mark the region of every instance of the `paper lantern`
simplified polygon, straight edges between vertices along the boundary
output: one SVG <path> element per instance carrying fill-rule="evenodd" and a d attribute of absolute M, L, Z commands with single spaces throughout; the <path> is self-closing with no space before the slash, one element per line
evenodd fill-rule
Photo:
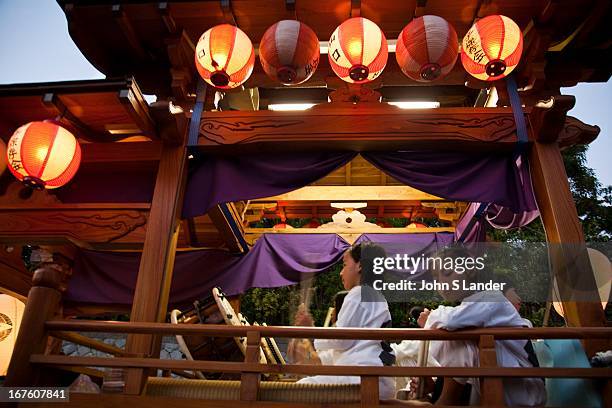
<path fill-rule="evenodd" d="M 0 376 L 6 376 L 8 368 L 18 333 L 25 307 L 24 303 L 14 297 L 4 294 L 0 294 Z"/>
<path fill-rule="evenodd" d="M 414 19 L 404 28 L 397 39 L 395 55 L 400 68 L 405 75 L 417 81 L 424 82 L 432 81 L 445 76 L 452 70 L 458 56 L 458 39 L 454 28 L 443 18 L 431 15 L 426 15 Z"/>
<path fill-rule="evenodd" d="M 352 83 L 364 83 L 372 81 L 379 76 L 385 67 L 388 56 L 388 48 L 386 39 L 383 32 L 376 24 L 369 20 L 361 17 L 356 17 L 347 20 L 337 27 L 330 38 L 328 54 L 330 64 L 333 70 L 342 80 Z"/>
<path fill-rule="evenodd" d="M 461 57 L 462 63 L 467 72 L 478 79 L 486 81 L 494 81 L 506 77 L 519 63 L 523 47 L 523 39 L 521 30 L 515 22 L 506 16 L 498 15 L 492 15 L 479 20 L 472 26 L 463 39 Z"/>
<path fill-rule="evenodd" d="M 15 177 L 26 184 L 36 188 L 46 188 L 51 189 L 63 186 L 73 178 L 79 167 L 81 159 L 81 150 L 78 142 L 72 133 L 52 121 L 31 122 L 22 126 L 14 132 L 8 144 L 7 155 L 9 168 Z"/>
<path fill-rule="evenodd" d="M 230 89 L 240 86 L 250 77 L 254 66 L 255 54 L 253 46 L 247 35 L 237 27 L 227 24 L 223 24 L 214 27 L 204 32 L 197 43 L 195 57 L 196 67 L 200 75 L 207 83 L 221 89 Z"/>
<path fill-rule="evenodd" d="M 286 85 L 300 84 L 310 78 L 318 66 L 320 53 L 319 41 L 314 31 L 306 25 L 296 20 L 282 20 L 268 28 L 261 39 L 259 49 L 259 56 L 263 69 L 269 77 Z"/>
<path fill-rule="evenodd" d="M 602 307 L 605 311 L 612 289 L 612 264 L 607 255 L 597 250 L 591 248 L 587 248 L 588 255 L 597 288 Z M 565 311 L 562 303 L 559 299 L 559 290 L 557 281 L 555 276 L 553 279 L 553 289 L 552 294 L 553 302 L 553 306 L 555 310 L 560 316 L 565 317 Z"/>

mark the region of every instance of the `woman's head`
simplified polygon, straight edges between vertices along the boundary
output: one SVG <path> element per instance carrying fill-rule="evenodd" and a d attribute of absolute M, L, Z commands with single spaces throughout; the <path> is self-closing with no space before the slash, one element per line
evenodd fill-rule
<path fill-rule="evenodd" d="M 384 249 L 378 245 L 367 242 L 354 245 L 343 254 L 343 268 L 340 274 L 345 289 L 349 290 L 356 286 L 363 284 L 367 284 L 372 278 L 374 259 L 387 256 Z"/>

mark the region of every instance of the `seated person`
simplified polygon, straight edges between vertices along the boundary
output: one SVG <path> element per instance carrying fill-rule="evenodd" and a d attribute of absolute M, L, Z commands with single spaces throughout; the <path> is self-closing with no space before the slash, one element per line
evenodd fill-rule
<path fill-rule="evenodd" d="M 387 327 L 390 323 L 391 317 L 386 300 L 370 286 L 366 284 L 366 277 L 371 275 L 373 267 L 373 259 L 377 257 L 384 257 L 385 253 L 382 247 L 369 243 L 362 243 L 354 246 L 345 252 L 343 258 L 344 266 L 340 274 L 345 289 L 349 291 L 344 299 L 337 317 L 336 327 L 375 328 Z M 381 366 L 389 363 L 394 358 L 385 342 L 373 340 L 357 340 L 317 339 L 313 344 L 321 363 L 327 365 L 350 365 Z M 360 384 L 360 376 L 328 376 L 321 375 L 303 378 L 298 383 L 325 384 Z M 379 393 L 381 399 L 390 399 L 394 397 L 394 383 L 392 378 L 380 377 Z M 303 307 L 296 316 L 296 325 L 313 325 L 311 316 Z"/>
<path fill-rule="evenodd" d="M 429 329 L 456 330 L 466 328 L 505 327 L 529 327 L 529 323 L 518 314 L 517 298 L 513 297 L 511 302 L 501 291 L 490 291 L 472 292 L 460 290 L 440 290 L 439 292 L 446 301 L 462 301 L 457 307 L 441 306 L 432 311 L 424 310 L 419 319 L 419 324 Z M 455 367 L 479 367 L 479 348 L 473 341 L 457 341 L 431 341 L 430 353 L 442 366 Z M 503 380 L 505 402 L 509 406 L 525 406 L 544 405 L 546 398 L 544 381 L 540 378 L 507 378 Z M 501 367 L 534 367 L 530 357 L 528 340 L 496 340 L 497 363 Z M 480 398 L 480 382 L 478 378 L 446 378 L 437 404 L 452 405 L 460 403 L 468 385 L 471 386 L 470 404 L 477 403 Z M 433 270 L 433 278 L 440 282 L 450 282 L 454 280 L 475 282 L 475 271 L 473 270 L 458 274 L 453 270 Z M 452 249 L 450 256 L 471 256 L 464 249 Z M 443 256 L 449 256 L 449 251 Z"/>

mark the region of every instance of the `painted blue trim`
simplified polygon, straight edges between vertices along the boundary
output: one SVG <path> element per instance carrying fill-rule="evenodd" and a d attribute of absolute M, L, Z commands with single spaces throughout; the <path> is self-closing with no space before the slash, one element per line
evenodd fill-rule
<path fill-rule="evenodd" d="M 225 217 L 235 237 L 237 238 L 238 242 L 242 249 L 242 253 L 246 253 L 250 250 L 248 244 L 242 235 L 239 227 L 235 222 L 231 213 L 226 203 L 222 203 L 218 205 L 222 213 Z"/>
<path fill-rule="evenodd" d="M 207 86 L 203 79 L 199 78 L 198 80 L 196 94 L 196 101 L 194 105 L 189 126 L 188 141 L 187 146 L 190 147 L 197 146 L 198 142 L 199 131 L 200 123 L 202 116 L 206 93 Z"/>

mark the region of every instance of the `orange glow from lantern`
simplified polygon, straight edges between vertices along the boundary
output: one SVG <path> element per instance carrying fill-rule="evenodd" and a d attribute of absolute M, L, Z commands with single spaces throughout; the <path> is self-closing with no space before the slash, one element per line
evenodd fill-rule
<path fill-rule="evenodd" d="M 386 66 L 388 55 L 388 48 L 387 41 L 382 31 L 376 24 L 369 20 L 361 17 L 356 17 L 347 20 L 337 27 L 330 38 L 328 52 L 328 56 L 332 69 L 342 80 L 352 83 L 365 83 L 376 79 L 382 72 Z"/>
<path fill-rule="evenodd" d="M 203 33 L 196 46 L 195 63 L 199 74 L 209 84 L 221 89 L 230 89 L 242 85 L 250 76 L 254 66 L 255 54 L 253 46 L 247 35 L 237 27 L 227 24 L 222 24 L 214 27 Z"/>
<path fill-rule="evenodd" d="M 523 39 L 521 30 L 515 22 L 506 16 L 498 15 L 492 15 L 479 20 L 472 26 L 463 39 L 461 57 L 462 64 L 468 73 L 478 79 L 485 81 L 494 81 L 504 78 L 514 70 L 520 61 L 523 47 Z"/>
<path fill-rule="evenodd" d="M 47 121 L 43 122 L 31 122 L 18 128 L 9 141 L 7 149 L 7 156 L 10 172 L 19 180 L 32 187 L 49 189 L 61 187 L 70 181 L 76 173 L 80 164 L 81 156 L 80 145 L 72 133 L 55 123 Z"/>

